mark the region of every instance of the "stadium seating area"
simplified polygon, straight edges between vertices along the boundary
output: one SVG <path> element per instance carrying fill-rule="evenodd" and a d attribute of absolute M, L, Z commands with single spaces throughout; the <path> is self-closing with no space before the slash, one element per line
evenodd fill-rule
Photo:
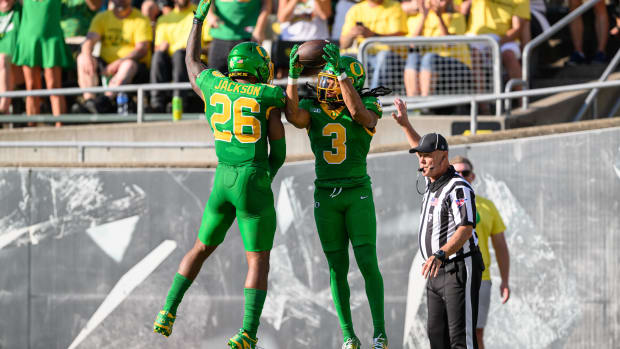
<path fill-rule="evenodd" d="M 0 91 L 62 87 L 116 86 L 124 84 L 175 82 L 187 81 L 186 72 L 182 68 L 186 36 L 191 26 L 191 15 L 195 0 L 154 1 L 132 0 L 130 14 L 125 20 L 133 23 L 122 28 L 131 30 L 136 41 L 128 43 L 125 35 L 120 39 L 125 45 L 109 46 L 109 31 L 113 8 L 127 6 L 130 0 L 90 1 L 57 0 L 60 17 L 46 16 L 46 27 L 61 25 L 65 51 L 70 53 L 69 62 L 55 60 L 55 66 L 50 69 L 44 56 L 42 68 L 24 58 L 23 48 L 36 9 L 25 0 L 23 6 L 12 0 L 2 0 L 0 7 Z M 288 53 L 295 43 L 313 39 L 329 39 L 339 44 L 343 54 L 357 55 L 357 48 L 365 38 L 380 36 L 435 37 L 450 35 L 488 35 L 496 39 L 501 49 L 501 60 L 503 67 L 502 85 L 509 79 L 521 77 L 521 51 L 526 43 L 576 7 L 573 2 L 515 0 L 511 1 L 477 0 L 367 0 L 359 2 L 348 0 L 273 0 L 267 23 L 258 34 L 254 31 L 252 39 L 261 41 L 270 50 L 277 69 L 277 78 L 286 77 Z M 370 52 L 368 63 L 370 88 L 380 84 L 390 87 L 396 95 L 417 96 L 468 94 L 488 92 L 492 81 L 488 52 L 478 44 L 443 44 L 387 46 L 375 45 Z M 613 3 L 602 8 L 598 7 L 586 16 L 580 27 L 568 27 L 557 36 L 556 44 L 543 46 L 534 62 L 533 75 L 542 81 L 553 80 L 564 67 L 605 63 L 618 47 L 617 4 Z M 0 113 L 11 114 L 123 113 L 128 111 L 117 106 L 120 97 L 111 91 L 103 95 L 85 94 L 81 96 L 42 98 L 0 98 Z M 146 111 L 152 113 L 171 113 L 173 97 L 183 98 L 186 111 L 201 112 L 200 103 L 192 103 L 193 94 L 176 91 L 145 94 Z M 204 61 L 210 67 L 208 48 L 212 38 L 208 29 L 218 26 L 218 19 L 207 19 L 203 33 Z M 129 94 L 128 112 L 136 111 L 136 96 Z M 5 42 L 14 31 L 12 46 Z M 501 16 L 490 16 L 491 11 Z"/>

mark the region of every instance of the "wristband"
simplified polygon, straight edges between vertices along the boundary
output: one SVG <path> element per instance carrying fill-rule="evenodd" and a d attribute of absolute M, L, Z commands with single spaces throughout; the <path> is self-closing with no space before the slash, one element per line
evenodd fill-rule
<path fill-rule="evenodd" d="M 347 76 L 346 72 L 343 72 L 337 77 L 338 81 L 342 81 L 346 79 L 347 79 L 348 76 Z"/>
<path fill-rule="evenodd" d="M 297 78 L 293 78 L 289 76 L 288 79 L 288 85 L 297 85 L 298 80 Z"/>

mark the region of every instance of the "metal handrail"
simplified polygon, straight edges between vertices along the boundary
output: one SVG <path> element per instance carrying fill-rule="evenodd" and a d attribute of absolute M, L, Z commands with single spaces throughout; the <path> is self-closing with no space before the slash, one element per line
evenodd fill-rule
<path fill-rule="evenodd" d="M 595 99 L 598 93 L 598 89 L 596 88 L 590 91 L 583 104 L 579 110 L 573 121 L 579 121 L 583 116 Z M 614 56 L 612 60 L 606 68 L 599 79 L 599 81 L 606 81 L 611 73 L 615 70 L 617 66 L 620 62 L 620 50 L 618 50 Z M 598 113 L 595 102 L 593 109 L 594 118 L 596 118 Z"/>
<path fill-rule="evenodd" d="M 404 45 L 415 44 L 447 44 L 470 43 L 483 42 L 489 44 L 492 50 L 493 68 L 493 75 L 494 93 L 501 93 L 501 63 L 500 48 L 498 42 L 490 36 L 486 35 L 471 36 L 467 35 L 448 35 L 450 36 L 430 37 L 409 37 L 403 36 L 381 37 L 371 37 L 363 40 L 358 49 L 358 58 L 362 63 L 366 72 L 368 69 L 368 54 L 367 50 L 368 46 L 374 43 L 389 44 L 400 44 Z M 498 99 L 496 107 L 496 116 L 501 115 L 501 101 Z"/>
<path fill-rule="evenodd" d="M 598 88 L 598 89 L 605 88 L 620 87 L 620 80 L 614 80 L 615 81 L 594 82 L 552 87 L 536 89 L 505 93 L 495 94 L 472 95 L 470 96 L 456 97 L 448 99 L 434 100 L 414 103 L 407 106 L 408 110 L 427 108 L 443 107 L 457 105 L 470 104 L 470 112 L 471 120 L 470 125 L 471 133 L 475 134 L 477 130 L 477 103 L 482 102 L 487 102 L 495 100 L 509 99 L 552 94 L 573 91 L 584 90 Z M 396 111 L 396 106 L 388 106 L 383 109 L 383 113 L 390 113 Z"/>
<path fill-rule="evenodd" d="M 77 95 L 85 93 L 125 92 L 137 92 L 137 123 L 142 123 L 144 120 L 144 108 L 143 103 L 144 91 L 163 90 L 188 90 L 192 88 L 189 82 L 184 83 L 162 83 L 134 84 L 122 85 L 114 87 L 103 87 L 103 86 L 84 88 L 65 88 L 51 89 L 29 90 L 12 91 L 0 92 L 0 97 L 6 97 L 13 98 L 18 97 L 41 96 L 64 95 Z M 298 84 L 315 81 L 313 77 L 305 77 L 298 79 Z M 287 85 L 287 79 L 277 79 L 272 82 L 276 85 Z M 58 118 L 53 121 L 60 121 Z M 0 122 L 2 122 L 3 118 L 0 118 Z"/>
<path fill-rule="evenodd" d="M 527 88 L 527 83 L 525 80 L 513 78 L 508 81 L 504 89 L 504 92 L 509 93 L 507 92 L 512 92 L 514 87 L 519 86 L 526 88 Z M 508 117 L 511 115 L 512 106 L 512 102 L 509 98 L 504 101 L 505 116 Z"/>
<path fill-rule="evenodd" d="M 529 87 L 530 79 L 529 75 L 531 54 L 534 48 L 541 44 L 567 25 L 573 21 L 576 17 L 580 16 L 585 12 L 591 8 L 597 3 L 603 0 L 590 0 L 585 2 L 553 25 L 547 30 L 528 42 L 523 49 L 522 62 L 522 79 L 526 81 L 528 87 Z M 527 109 L 529 104 L 527 97 L 524 97 L 522 105 L 522 109 Z"/>
<path fill-rule="evenodd" d="M 173 148 L 214 148 L 214 143 L 194 142 L 126 142 L 96 141 L 0 141 L 0 148 L 78 148 L 78 162 L 84 162 L 86 148 Z"/>
<path fill-rule="evenodd" d="M 46 123 L 52 123 L 56 122 L 67 123 L 137 123 L 137 114 L 119 115 L 115 113 L 113 114 L 65 114 L 57 116 L 53 116 L 49 114 L 27 115 L 0 115 L 0 123 L 37 123 L 41 122 Z M 143 121 L 173 121 L 171 113 L 151 113 L 143 115 Z M 183 113 L 183 120 L 205 120 L 205 114 L 203 113 Z"/>

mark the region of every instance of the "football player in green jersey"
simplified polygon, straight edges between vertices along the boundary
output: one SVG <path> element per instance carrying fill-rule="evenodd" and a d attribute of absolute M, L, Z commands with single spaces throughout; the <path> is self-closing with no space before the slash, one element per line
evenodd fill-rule
<path fill-rule="evenodd" d="M 286 100 L 282 89 L 269 84 L 273 76 L 273 65 L 266 50 L 254 42 L 244 42 L 234 47 L 229 54 L 229 77 L 215 70 L 206 68 L 200 61 L 200 47 L 202 23 L 209 9 L 210 1 L 201 0 L 196 11 L 186 50 L 186 64 L 191 84 L 195 92 L 204 100 L 206 117 L 214 133 L 216 154 L 218 159 L 213 188 L 208 200 L 195 244 L 182 260 L 163 307 L 154 324 L 154 331 L 169 337 L 177 310 L 184 294 L 198 274 L 203 263 L 224 239 L 226 233 L 236 217 L 246 253 L 248 268 L 244 289 L 245 305 L 242 329 L 227 342 L 232 349 L 255 349 L 257 340 L 256 335 L 263 306 L 266 296 L 270 251 L 272 247 L 276 226 L 276 220 L 271 181 L 285 160 L 285 141 L 280 109 L 284 107 Z"/>
<path fill-rule="evenodd" d="M 297 46 L 293 48 L 290 57 L 289 81 L 286 92 L 289 100 L 286 106 L 286 116 L 289 122 L 299 128 L 307 128 L 312 150 L 315 156 L 315 169 L 316 173 L 314 214 L 319 236 L 329 267 L 332 296 L 339 318 L 344 339 L 343 349 L 358 349 L 361 344 L 354 332 L 349 301 L 350 290 L 347 278 L 349 263 L 348 246 L 351 241 L 358 266 L 364 278 L 374 329 L 372 349 L 386 349 L 388 343 L 385 329 L 383 280 L 378 265 L 376 250 L 376 218 L 370 179 L 367 173 L 366 158 L 376 125 L 382 114 L 382 108 L 376 96 L 390 92 L 383 88 L 363 92 L 365 73 L 362 64 L 353 57 L 340 56 L 338 47 L 330 43 L 324 47 L 327 64 L 318 75 L 317 98 L 298 100 L 297 79 L 303 67 L 298 63 Z"/>

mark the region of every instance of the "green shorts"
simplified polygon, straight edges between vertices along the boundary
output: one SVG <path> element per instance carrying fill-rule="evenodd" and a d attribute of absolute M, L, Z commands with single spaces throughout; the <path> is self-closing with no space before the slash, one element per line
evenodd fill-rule
<path fill-rule="evenodd" d="M 236 216 L 244 246 L 246 251 L 263 251 L 272 249 L 276 226 L 276 218 L 273 195 L 271 188 L 271 181 L 267 170 L 253 166 L 234 166 L 223 164 L 219 164 L 216 170 L 213 188 L 204 211 L 203 217 L 198 237 L 202 243 L 208 246 L 218 245 L 222 243 L 229 228 Z"/>
<path fill-rule="evenodd" d="M 371 186 L 368 184 L 351 188 L 316 188 L 314 195 L 314 215 L 320 240 L 324 251 L 329 252 L 348 248 L 349 240 L 354 247 L 367 244 L 376 245 L 376 221 L 375 210 Z"/>

